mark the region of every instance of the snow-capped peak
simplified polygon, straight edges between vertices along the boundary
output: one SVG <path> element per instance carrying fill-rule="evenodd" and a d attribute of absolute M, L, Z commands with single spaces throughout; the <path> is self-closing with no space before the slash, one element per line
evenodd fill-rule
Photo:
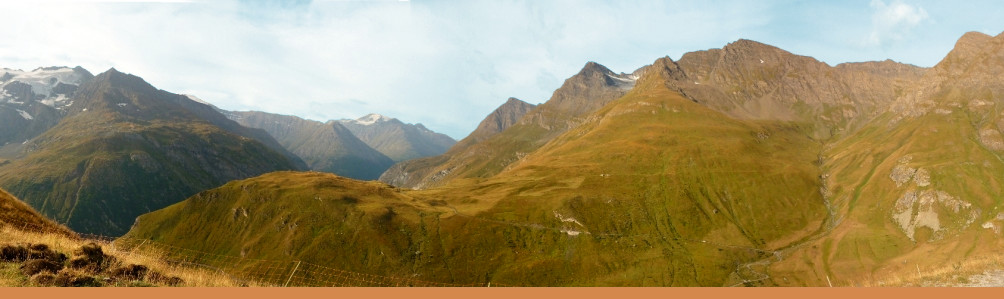
<path fill-rule="evenodd" d="M 88 74 L 85 72 L 78 72 L 74 69 L 65 67 L 46 67 L 28 71 L 0 68 L 0 88 L 6 88 L 7 85 L 17 83 L 29 85 L 32 93 L 44 97 L 38 101 L 51 107 L 62 108 L 69 98 L 65 92 L 67 91 L 57 92 L 56 88 L 63 84 L 79 86 Z M 9 93 L 0 94 L 0 98 L 7 98 L 11 96 Z"/>
<path fill-rule="evenodd" d="M 384 122 L 389 121 L 394 119 L 392 118 L 374 113 L 372 113 L 355 120 L 356 123 L 362 125 L 370 125 L 374 124 L 378 122 Z"/>

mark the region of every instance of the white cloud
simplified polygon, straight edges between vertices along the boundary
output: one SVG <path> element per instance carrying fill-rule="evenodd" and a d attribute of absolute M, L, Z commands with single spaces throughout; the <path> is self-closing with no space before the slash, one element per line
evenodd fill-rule
<path fill-rule="evenodd" d="M 928 14 L 923 7 L 907 4 L 900 0 L 893 0 L 891 3 L 887 4 L 881 0 L 872 0 L 870 6 L 873 10 L 871 31 L 864 43 L 868 46 L 884 46 L 902 41 L 908 37 L 912 32 L 912 30 L 928 18 Z"/>
<path fill-rule="evenodd" d="M 512 95 L 531 103 L 545 102 L 556 89 L 588 61 L 596 61 L 618 72 L 630 72 L 665 55 L 677 58 L 685 52 L 720 47 L 739 38 L 749 38 L 836 63 L 863 58 L 909 61 L 893 54 L 909 53 L 936 62 L 946 51 L 940 48 L 911 46 L 930 37 L 930 32 L 916 30 L 930 18 L 938 20 L 945 48 L 963 32 L 980 28 L 1001 28 L 999 14 L 989 9 L 955 12 L 956 5 L 925 3 L 929 10 L 897 0 L 873 1 L 868 13 L 859 5 L 828 2 L 782 1 L 605 1 L 601 0 L 505 1 L 194 1 L 190 3 L 99 3 L 19 1 L 0 1 L 0 67 L 29 68 L 54 65 L 82 66 L 95 73 L 112 67 L 141 76 L 159 88 L 178 93 L 190 93 L 225 109 L 250 109 L 295 115 L 318 120 L 359 117 L 369 113 L 381 113 L 462 138 L 486 115 Z M 965 23 L 973 20 L 985 20 L 977 28 Z"/>
<path fill-rule="evenodd" d="M 140 76 L 161 89 L 194 95 L 226 109 L 250 109 L 296 115 L 319 120 L 358 117 L 372 112 L 393 116 L 408 122 L 421 122 L 430 128 L 461 139 L 487 114 L 511 95 L 533 103 L 545 102 L 564 79 L 576 73 L 586 61 L 597 61 L 617 71 L 629 72 L 662 56 L 695 49 L 695 41 L 704 48 L 723 45 L 739 29 L 763 23 L 764 9 L 741 1 L 729 5 L 647 2 L 630 3 L 595 1 L 436 2 L 360 1 L 272 2 L 244 1 L 196 1 L 192 3 L 124 3 L 24 2 L 3 3 L 5 29 L 0 31 L 0 66 L 23 68 L 54 65 L 80 65 L 96 73 L 112 67 Z"/>

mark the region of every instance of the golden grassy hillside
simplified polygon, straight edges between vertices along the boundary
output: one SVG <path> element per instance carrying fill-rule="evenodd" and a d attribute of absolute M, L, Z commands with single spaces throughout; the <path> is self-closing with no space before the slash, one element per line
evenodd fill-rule
<path fill-rule="evenodd" d="M 0 287 L 75 286 L 187 286 L 221 287 L 253 285 L 245 281 L 236 280 L 218 271 L 172 262 L 165 258 L 170 252 L 169 248 L 155 245 L 135 246 L 142 241 L 130 242 L 123 240 L 114 242 L 83 238 L 63 226 L 45 218 L 5 191 L 0 190 Z"/>

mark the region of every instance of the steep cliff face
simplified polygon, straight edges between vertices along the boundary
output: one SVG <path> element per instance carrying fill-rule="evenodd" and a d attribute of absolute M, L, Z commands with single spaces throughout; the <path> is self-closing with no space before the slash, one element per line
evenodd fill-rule
<path fill-rule="evenodd" d="M 83 84 L 70 99 L 74 104 L 64 108 L 67 114 L 58 124 L 41 135 L 27 142 L 22 150 L 22 157 L 0 167 L 0 185 L 49 217 L 79 232 L 116 235 L 126 232 L 138 215 L 170 205 L 196 193 L 231 180 L 249 177 L 272 171 L 299 169 L 294 162 L 252 138 L 221 128 L 178 103 L 188 98 L 156 89 L 138 77 L 121 73 L 112 69 Z"/>

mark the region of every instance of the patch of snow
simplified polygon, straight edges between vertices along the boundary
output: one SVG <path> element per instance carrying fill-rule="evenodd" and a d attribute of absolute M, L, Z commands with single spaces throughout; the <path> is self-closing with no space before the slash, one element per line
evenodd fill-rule
<path fill-rule="evenodd" d="M 42 104 L 52 107 L 56 107 L 57 104 L 61 104 L 70 98 L 63 94 L 57 94 L 56 96 L 52 97 L 51 96 L 44 99 L 40 101 Z"/>
<path fill-rule="evenodd" d="M 761 59 L 759 60 L 761 64 L 765 63 L 763 62 L 765 61 Z"/>
<path fill-rule="evenodd" d="M 81 111 L 84 112 L 89 111 L 87 110 L 89 109 L 85 108 Z"/>
<path fill-rule="evenodd" d="M 27 120 L 32 120 L 33 118 L 30 114 L 25 111 L 21 110 L 17 109 L 19 110 L 17 110 L 21 117 Z"/>
<path fill-rule="evenodd" d="M 26 141 L 22 142 L 22 145 L 26 144 L 30 141 L 28 140 L 24 140 Z"/>
<path fill-rule="evenodd" d="M 120 107 L 124 107 L 128 105 L 127 103 L 118 103 L 117 106 Z"/>
<path fill-rule="evenodd" d="M 34 94 L 45 95 L 50 95 L 52 88 L 61 83 L 73 85 L 80 85 L 83 79 L 81 75 L 77 73 L 71 68 L 61 68 L 50 70 L 46 70 L 40 68 L 30 71 L 2 69 L 3 72 L 10 73 L 14 77 L 8 82 L 13 82 L 18 81 L 30 85 Z"/>
<path fill-rule="evenodd" d="M 378 122 L 384 122 L 389 121 L 394 119 L 389 117 L 374 113 L 372 113 L 355 120 L 354 122 L 361 125 L 372 125 Z"/>
<path fill-rule="evenodd" d="M 619 75 L 611 73 L 607 73 L 606 76 L 614 80 L 615 85 L 620 88 L 625 89 L 631 89 L 635 85 L 637 80 L 639 76 L 631 74 L 623 74 L 623 73 Z"/>
<path fill-rule="evenodd" d="M 635 82 L 638 78 L 638 76 L 632 75 L 625 75 L 607 74 L 607 76 L 615 80 L 617 80 L 623 82 Z"/>

